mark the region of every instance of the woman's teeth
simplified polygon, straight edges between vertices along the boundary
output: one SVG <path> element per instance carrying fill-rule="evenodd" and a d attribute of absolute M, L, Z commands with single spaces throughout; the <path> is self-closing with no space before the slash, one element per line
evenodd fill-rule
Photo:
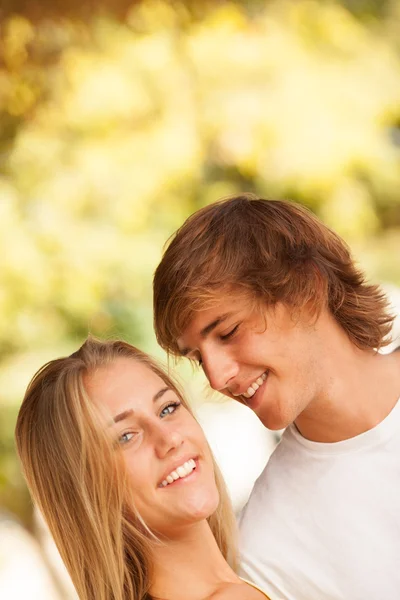
<path fill-rule="evenodd" d="M 166 487 L 167 485 L 180 478 L 184 478 L 192 472 L 195 469 L 196 465 L 194 458 L 189 460 L 175 470 L 170 473 L 166 478 L 166 479 L 161 482 L 160 487 Z"/>
<path fill-rule="evenodd" d="M 267 373 L 263 373 L 261 376 L 256 379 L 256 381 L 251 384 L 247 390 L 247 392 L 242 394 L 243 397 L 247 399 L 251 398 L 259 388 L 264 382 L 265 381 L 267 377 Z"/>

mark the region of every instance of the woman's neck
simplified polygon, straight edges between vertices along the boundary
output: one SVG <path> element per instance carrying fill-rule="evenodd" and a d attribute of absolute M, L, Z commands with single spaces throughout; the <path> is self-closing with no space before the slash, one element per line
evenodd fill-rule
<path fill-rule="evenodd" d="M 153 561 L 153 584 L 149 592 L 153 598 L 163 600 L 202 600 L 212 595 L 223 583 L 241 581 L 225 560 L 219 548 L 207 522 L 204 520 L 183 530 L 177 535 L 154 548 Z"/>

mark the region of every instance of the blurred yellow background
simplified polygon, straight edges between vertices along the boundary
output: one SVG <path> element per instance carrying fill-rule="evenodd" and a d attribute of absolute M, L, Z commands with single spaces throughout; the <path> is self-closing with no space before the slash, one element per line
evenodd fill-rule
<path fill-rule="evenodd" d="M 344 237 L 371 278 L 400 287 L 400 0 L 315 1 L 311 0 L 250 1 L 150 1 L 106 0 L 95 2 L 68 0 L 62 3 L 3 0 L 0 10 L 0 380 L 0 597 L 20 598 L 10 564 L 10 542 L 20 524 L 37 535 L 38 529 L 14 451 L 13 434 L 16 414 L 29 378 L 45 361 L 75 350 L 89 331 L 102 337 L 118 335 L 161 358 L 152 330 L 151 281 L 165 241 L 191 212 L 223 196 L 249 190 L 263 197 L 288 198 L 304 203 Z M 49 571 L 49 599 L 70 597 L 59 586 L 54 568 Z M 205 393 L 201 379 L 188 391 L 198 405 Z M 259 437 L 261 463 L 266 461 L 267 448 Z M 190 371 L 181 371 L 189 382 Z M 45 600 L 43 590 L 36 597 Z"/>

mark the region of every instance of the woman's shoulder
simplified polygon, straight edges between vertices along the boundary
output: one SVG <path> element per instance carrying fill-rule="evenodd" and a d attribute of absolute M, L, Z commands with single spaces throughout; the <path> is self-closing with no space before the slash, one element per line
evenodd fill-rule
<path fill-rule="evenodd" d="M 265 593 L 248 583 L 243 581 L 244 582 L 232 583 L 226 583 L 205 600 L 269 600 Z"/>

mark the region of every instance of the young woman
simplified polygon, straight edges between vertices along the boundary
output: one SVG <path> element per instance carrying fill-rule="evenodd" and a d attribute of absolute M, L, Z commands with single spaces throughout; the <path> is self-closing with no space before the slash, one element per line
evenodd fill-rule
<path fill-rule="evenodd" d="M 52 361 L 39 370 L 28 387 L 18 418 L 16 430 L 17 447 L 32 496 L 45 518 L 81 600 L 265 600 L 265 594 L 235 575 L 234 521 L 224 485 L 202 430 L 177 386 L 150 357 L 122 341 L 104 342 L 88 339 L 79 350 L 69 357 Z"/>

